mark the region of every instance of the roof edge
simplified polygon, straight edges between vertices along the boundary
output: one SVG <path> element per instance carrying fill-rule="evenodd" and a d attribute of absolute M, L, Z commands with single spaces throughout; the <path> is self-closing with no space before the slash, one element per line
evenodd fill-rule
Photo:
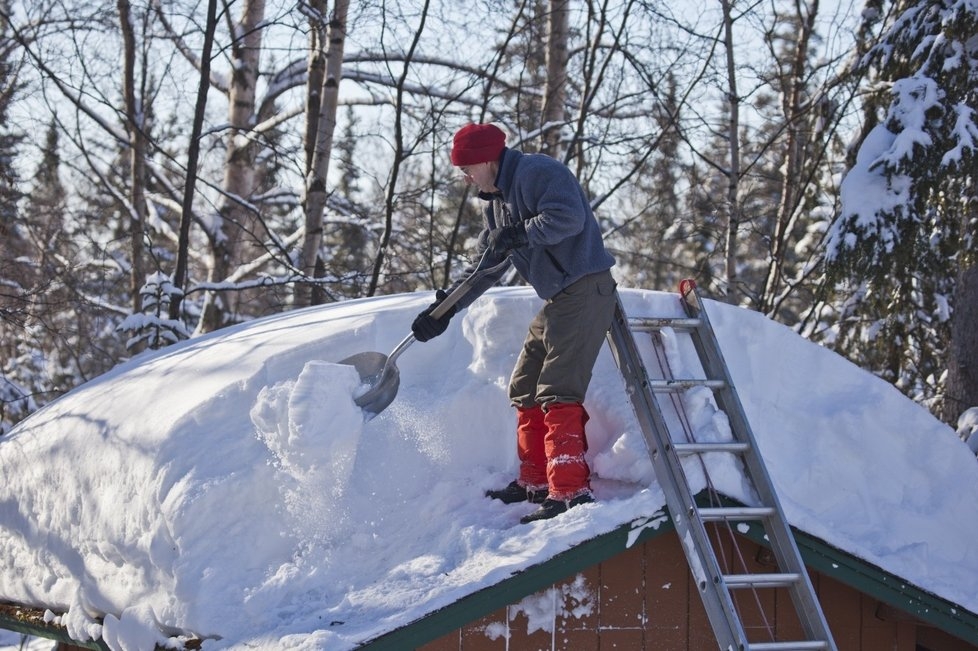
<path fill-rule="evenodd" d="M 89 641 L 83 642 L 72 639 L 64 627 L 45 621 L 45 610 L 37 608 L 6 602 L 0 602 L 0 628 L 37 637 L 42 637 L 78 647 L 100 651 L 108 651 L 108 648 L 102 640 Z"/>
<path fill-rule="evenodd" d="M 614 556 L 635 544 L 644 542 L 676 528 L 665 510 L 650 518 L 641 518 L 583 542 L 537 565 L 532 566 L 492 586 L 486 587 L 411 623 L 365 642 L 356 648 L 371 651 L 393 651 L 421 646 L 585 569 Z M 978 614 L 922 588 L 797 528 L 792 528 L 799 551 L 807 567 L 911 615 L 923 622 L 978 646 Z M 737 532 L 765 547 L 770 548 L 762 526 L 756 523 L 742 523 L 749 526 L 737 526 Z M 737 501 L 721 496 L 721 501 L 727 505 L 739 505 Z M 701 492 L 696 499 L 704 504 L 708 498 Z"/>

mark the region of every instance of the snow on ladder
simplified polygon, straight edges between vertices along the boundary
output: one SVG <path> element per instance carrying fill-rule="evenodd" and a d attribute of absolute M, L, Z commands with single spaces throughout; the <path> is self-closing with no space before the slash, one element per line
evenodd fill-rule
<path fill-rule="evenodd" d="M 836 646 L 767 471 L 694 282 L 688 278 L 680 283 L 680 298 L 686 318 L 645 318 L 628 320 L 619 296 L 614 321 L 607 339 L 620 370 L 649 451 L 653 466 L 720 648 L 726 651 L 797 651 L 821 649 L 836 651 Z M 760 502 L 760 506 L 699 506 L 686 479 L 681 460 L 704 452 L 733 454 L 741 459 L 745 474 Z M 693 387 L 707 387 L 712 390 L 716 404 L 727 416 L 733 440 L 722 442 L 698 442 L 681 440 L 670 431 L 658 395 L 679 394 Z M 806 639 L 795 641 L 749 642 L 732 591 L 771 589 L 786 589 Z M 761 523 L 778 569 L 772 573 L 745 572 L 735 573 L 722 567 L 705 523 L 749 522 Z M 655 332 L 666 328 L 690 336 L 706 378 L 650 380 L 632 330 Z M 709 465 L 702 463 L 703 471 L 709 483 Z"/>

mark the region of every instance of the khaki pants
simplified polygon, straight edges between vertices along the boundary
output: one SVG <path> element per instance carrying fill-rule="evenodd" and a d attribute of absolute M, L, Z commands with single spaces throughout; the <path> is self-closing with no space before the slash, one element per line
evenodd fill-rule
<path fill-rule="evenodd" d="M 583 403 L 596 360 L 612 322 L 616 301 L 616 284 L 609 270 L 583 277 L 552 298 L 548 300 L 530 324 L 528 333 L 510 381 L 509 396 L 513 405 L 518 407 L 547 406 L 554 403 Z"/>

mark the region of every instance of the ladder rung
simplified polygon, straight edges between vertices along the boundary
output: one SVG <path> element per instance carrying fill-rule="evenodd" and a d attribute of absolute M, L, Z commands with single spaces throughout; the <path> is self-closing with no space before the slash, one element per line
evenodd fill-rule
<path fill-rule="evenodd" d="M 673 448 L 677 454 L 686 455 L 713 452 L 743 453 L 750 450 L 750 445 L 745 442 L 697 442 L 693 443 L 672 443 Z"/>
<path fill-rule="evenodd" d="M 796 573 L 760 573 L 756 574 L 748 574 L 726 575 L 723 578 L 728 588 L 732 589 L 747 588 L 786 588 L 794 585 L 800 580 L 800 575 Z"/>
<path fill-rule="evenodd" d="M 726 382 L 719 380 L 697 379 L 656 379 L 652 380 L 648 380 L 648 386 L 652 391 L 665 392 L 678 392 L 697 387 L 707 387 L 713 389 L 723 389 L 727 386 Z"/>
<path fill-rule="evenodd" d="M 771 507 L 712 507 L 698 509 L 699 516 L 705 521 L 732 521 L 757 520 L 774 515 L 776 511 Z"/>
<path fill-rule="evenodd" d="M 803 651 L 828 649 L 829 647 L 826 641 L 815 640 L 817 641 L 776 642 L 764 643 L 751 643 L 748 647 L 748 651 Z"/>
<path fill-rule="evenodd" d="M 700 318 L 678 317 L 671 318 L 665 317 L 639 317 L 637 318 L 629 318 L 631 328 L 640 332 L 655 331 L 665 328 L 670 328 L 686 330 L 693 330 L 700 326 L 702 322 Z"/>

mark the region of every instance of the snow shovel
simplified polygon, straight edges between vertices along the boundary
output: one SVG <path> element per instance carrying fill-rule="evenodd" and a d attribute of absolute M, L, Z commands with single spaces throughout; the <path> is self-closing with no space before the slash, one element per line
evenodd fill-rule
<path fill-rule="evenodd" d="M 368 389 L 355 398 L 355 403 L 362 408 L 368 421 L 378 414 L 393 402 L 399 387 L 399 371 L 395 363 L 397 358 L 416 340 L 413 333 L 403 339 L 388 356 L 378 352 L 363 352 L 344 359 L 339 363 L 355 366 L 362 383 L 370 385 Z M 496 264 L 487 249 L 474 271 L 466 278 L 430 313 L 436 319 L 440 318 L 463 297 L 468 294 L 474 285 L 483 278 L 502 269 L 509 264 L 508 256 Z"/>

